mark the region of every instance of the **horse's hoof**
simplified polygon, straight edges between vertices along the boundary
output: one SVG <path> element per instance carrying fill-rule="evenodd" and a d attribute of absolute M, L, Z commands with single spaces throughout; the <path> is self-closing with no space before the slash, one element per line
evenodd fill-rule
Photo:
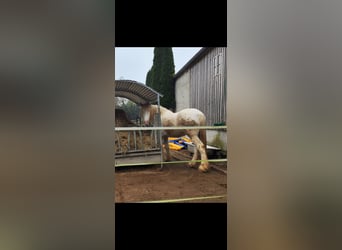
<path fill-rule="evenodd" d="M 200 170 L 198 171 L 204 172 L 202 173 L 208 172 L 209 169 L 208 166 L 200 165 L 198 169 Z"/>
<path fill-rule="evenodd" d="M 196 163 L 194 162 L 190 162 L 186 165 L 190 168 L 196 167 L 195 166 Z"/>

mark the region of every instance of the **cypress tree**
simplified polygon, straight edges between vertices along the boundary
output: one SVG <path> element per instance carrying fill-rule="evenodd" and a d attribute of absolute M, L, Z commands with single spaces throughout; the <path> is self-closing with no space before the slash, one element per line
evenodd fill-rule
<path fill-rule="evenodd" d="M 153 79 L 152 74 L 152 67 L 148 72 L 146 76 L 146 82 L 145 80 L 146 85 L 152 88 L 153 88 L 153 84 L 152 83 Z"/>
<path fill-rule="evenodd" d="M 173 79 L 175 72 L 175 68 L 172 47 L 154 47 L 154 55 L 152 68 L 148 72 L 146 78 L 146 83 L 147 85 L 163 95 L 163 98 L 161 98 L 160 103 L 163 106 L 169 109 L 175 109 L 175 97 Z"/>

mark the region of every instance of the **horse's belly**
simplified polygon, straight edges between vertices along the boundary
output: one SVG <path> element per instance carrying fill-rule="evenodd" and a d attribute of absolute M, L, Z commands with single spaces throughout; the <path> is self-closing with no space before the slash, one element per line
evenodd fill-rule
<path fill-rule="evenodd" d="M 180 137 L 186 135 L 186 134 L 185 130 L 168 130 L 167 132 L 168 136 L 175 137 Z"/>

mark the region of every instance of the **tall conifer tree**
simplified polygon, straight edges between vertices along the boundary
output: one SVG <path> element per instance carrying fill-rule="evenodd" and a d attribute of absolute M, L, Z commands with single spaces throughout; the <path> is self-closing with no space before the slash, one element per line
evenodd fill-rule
<path fill-rule="evenodd" d="M 172 47 L 154 47 L 154 55 L 152 68 L 148 72 L 146 76 L 146 84 L 150 87 L 163 95 L 160 101 L 161 105 L 169 109 L 175 109 L 175 95 L 173 79 L 175 72 L 175 68 Z"/>

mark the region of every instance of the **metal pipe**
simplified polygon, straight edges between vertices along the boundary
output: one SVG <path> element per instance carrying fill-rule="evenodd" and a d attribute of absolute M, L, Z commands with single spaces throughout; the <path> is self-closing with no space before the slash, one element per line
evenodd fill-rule
<path fill-rule="evenodd" d="M 162 136 L 161 137 L 162 132 L 163 131 L 159 130 L 159 137 L 160 151 L 161 155 L 160 153 L 161 159 L 161 165 L 160 169 L 164 168 L 163 167 L 163 151 Z M 157 97 L 158 109 L 158 124 L 159 122 L 158 126 L 162 126 L 161 120 L 160 107 L 160 97 L 158 93 Z"/>
<path fill-rule="evenodd" d="M 143 148 L 143 139 L 142 132 L 143 131 L 139 130 L 139 136 L 140 140 L 141 148 Z"/>
<path fill-rule="evenodd" d="M 127 137 L 128 142 L 127 146 L 127 150 L 130 151 L 131 147 L 130 149 L 130 139 L 131 135 L 130 137 L 131 133 L 129 131 Z"/>
<path fill-rule="evenodd" d="M 134 132 L 133 137 L 134 135 L 134 146 L 135 150 L 137 150 L 137 146 L 136 135 L 136 131 L 132 131 Z"/>
<path fill-rule="evenodd" d="M 119 152 L 122 153 L 121 145 L 121 141 L 120 136 L 119 137 L 120 132 L 117 132 L 115 133 L 117 138 L 118 144 Z"/>

